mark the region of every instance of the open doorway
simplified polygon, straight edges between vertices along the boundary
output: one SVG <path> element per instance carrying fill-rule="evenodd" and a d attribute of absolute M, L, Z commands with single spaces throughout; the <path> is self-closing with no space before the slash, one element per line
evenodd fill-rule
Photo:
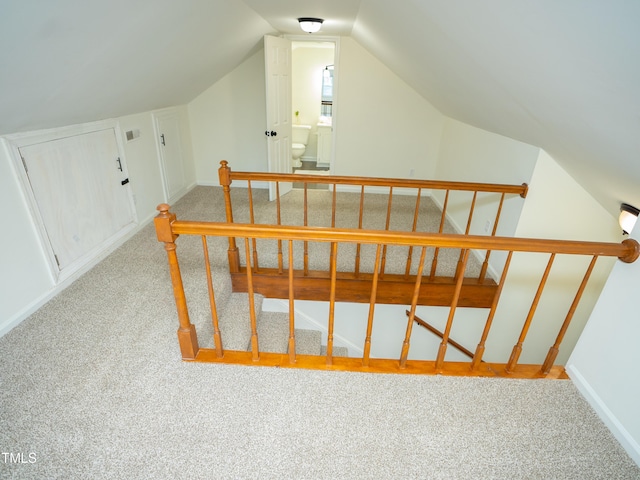
<path fill-rule="evenodd" d="M 335 124 L 336 100 L 336 70 L 335 66 L 336 42 L 332 40 L 292 40 L 292 159 L 293 171 L 297 173 L 329 173 L 332 167 Z"/>

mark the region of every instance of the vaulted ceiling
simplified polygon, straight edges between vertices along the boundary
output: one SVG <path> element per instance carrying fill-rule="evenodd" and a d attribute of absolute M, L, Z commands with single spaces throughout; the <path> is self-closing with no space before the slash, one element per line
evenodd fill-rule
<path fill-rule="evenodd" d="M 296 17 L 316 15 L 325 19 L 322 35 L 351 36 L 448 117 L 543 148 L 613 214 L 622 200 L 640 207 L 640 2 L 629 0 L 413 0 L 143 0 L 0 0 L 0 135 L 91 121 L 188 103 L 258 49 L 265 34 L 300 34 Z"/>

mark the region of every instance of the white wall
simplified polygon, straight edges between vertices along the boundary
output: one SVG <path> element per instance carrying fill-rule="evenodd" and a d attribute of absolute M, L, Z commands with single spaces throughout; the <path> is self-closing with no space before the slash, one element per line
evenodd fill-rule
<path fill-rule="evenodd" d="M 15 322 L 35 310 L 35 303 L 41 300 L 54 285 L 38 235 L 12 164 L 11 155 L 5 140 L 0 138 L 0 201 L 3 206 L 3 216 L 7 226 L 6 232 L 0 236 L 0 250 L 2 254 L 2 262 L 0 270 L 0 335 L 4 334 Z"/>
<path fill-rule="evenodd" d="M 515 233 L 515 237 L 614 242 L 621 242 L 621 233 L 614 218 L 579 185 L 545 151 L 541 151 L 530 183 L 530 188 Z M 554 342 L 589 263 L 589 256 L 557 256 L 539 304 L 521 356 L 522 363 L 542 363 L 549 348 Z M 513 258 L 487 349 L 493 348 L 497 355 L 494 361 L 507 361 L 512 347 L 517 340 L 550 255 L 516 253 Z M 615 261 L 609 258 L 600 258 L 597 263 L 562 345 L 556 363 L 565 364 L 585 324 Z"/>
<path fill-rule="evenodd" d="M 435 178 L 441 180 L 513 184 L 529 183 L 538 158 L 539 148 L 447 118 L 444 127 Z M 484 194 L 477 197 L 470 233 L 475 234 L 486 234 L 485 229 L 489 221 L 489 234 L 492 230 L 500 196 L 496 194 Z M 527 201 L 516 195 L 507 195 L 498 225 L 497 236 L 513 236 L 523 206 Z M 473 193 L 451 192 L 447 209 L 449 218 L 461 232 L 465 231 Z M 442 206 L 444 199 L 444 192 L 434 192 L 434 196 Z"/>
<path fill-rule="evenodd" d="M 638 399 L 640 395 L 640 384 L 638 372 L 640 361 L 640 326 L 637 295 L 640 282 L 640 260 L 632 264 L 616 262 L 585 328 L 567 364 L 568 373 L 574 382 L 636 463 L 640 466 L 640 415 L 638 415 Z M 637 227 L 630 238 L 640 239 L 640 232 Z"/>
<path fill-rule="evenodd" d="M 363 175 L 385 177 L 408 177 L 412 168 L 416 178 L 433 178 L 435 171 L 444 117 L 426 100 L 405 83 L 401 79 L 350 37 L 341 38 L 338 63 L 339 87 L 337 105 L 334 175 Z"/>
<path fill-rule="evenodd" d="M 266 108 L 264 49 L 260 50 L 188 104 L 196 177 L 199 185 L 219 185 L 217 170 L 221 160 L 227 160 L 232 169 L 238 171 L 267 171 L 267 147 L 265 134 Z"/>

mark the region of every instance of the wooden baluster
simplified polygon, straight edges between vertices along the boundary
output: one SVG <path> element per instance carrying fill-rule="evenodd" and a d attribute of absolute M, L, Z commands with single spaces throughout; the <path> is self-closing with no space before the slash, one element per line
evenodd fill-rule
<path fill-rule="evenodd" d="M 307 184 L 305 181 L 304 186 L 304 227 L 308 226 L 308 193 Z M 309 276 L 309 264 L 308 245 L 308 241 L 304 240 L 304 276 Z"/>
<path fill-rule="evenodd" d="M 550 272 L 556 254 L 554 252 L 550 257 L 537 291 L 522 329 L 518 342 L 514 347 L 510 358 L 505 370 L 508 373 L 512 373 L 516 365 L 522 350 L 522 346 L 528 332 L 532 320 L 536 310 L 542 293 Z"/>
<path fill-rule="evenodd" d="M 366 367 L 369 363 L 371 344 L 372 327 L 373 323 L 375 306 L 376 302 L 378 281 L 378 277 L 381 253 L 381 245 L 377 244 L 376 253 L 370 300 L 369 310 L 363 357 L 362 365 Z"/>
<path fill-rule="evenodd" d="M 192 360 L 196 358 L 199 348 L 195 326 L 190 321 L 186 299 L 178 260 L 176 252 L 176 247 L 175 240 L 178 236 L 173 234 L 171 224 L 176 218 L 175 214 L 169 213 L 170 206 L 167 204 L 162 204 L 157 207 L 160 213 L 154 219 L 158 240 L 164 243 L 167 254 L 173 290 L 179 321 L 179 328 L 177 332 L 182 358 Z"/>
<path fill-rule="evenodd" d="M 362 229 L 363 223 L 364 202 L 364 198 L 365 186 L 362 184 L 361 189 L 359 209 L 359 216 L 358 229 Z M 355 267 L 355 278 L 359 277 L 360 269 L 360 261 L 361 245 L 359 242 L 356 246 Z"/>
<path fill-rule="evenodd" d="M 414 215 L 412 228 L 412 232 L 415 232 L 417 228 L 421 196 L 421 187 L 418 190 L 415 209 L 414 211 Z M 409 246 L 405 271 L 405 278 L 408 278 L 410 274 L 412 259 L 413 246 Z"/>
<path fill-rule="evenodd" d="M 509 251 L 498 286 L 491 306 L 485 326 L 471 364 L 471 370 L 476 369 L 482 360 L 485 349 L 485 345 L 499 301 L 513 254 L 513 251 Z"/>
<path fill-rule="evenodd" d="M 257 329 L 257 321 L 256 317 L 252 269 L 250 261 L 250 254 L 249 239 L 245 237 L 245 252 L 247 260 L 246 270 L 247 282 L 247 291 L 249 303 L 251 331 L 251 341 L 252 361 L 259 361 L 259 349 Z"/>
<path fill-rule="evenodd" d="M 426 247 L 422 246 L 421 255 L 418 267 L 412 300 L 405 337 L 403 343 L 399 364 L 399 368 L 405 368 L 410 346 L 410 339 L 413 325 L 415 318 L 415 313 L 420 291 L 424 262 L 426 255 Z"/>
<path fill-rule="evenodd" d="M 281 224 L 281 208 L 279 188 L 279 183 L 280 182 L 276 181 L 276 197 L 277 219 L 277 225 L 280 226 Z M 278 248 L 278 273 L 281 274 L 283 273 L 283 260 L 282 243 L 282 239 L 279 237 L 277 242 Z"/>
<path fill-rule="evenodd" d="M 336 224 L 336 220 L 337 198 L 337 193 L 336 184 L 333 184 L 332 201 L 332 205 L 331 224 L 331 228 L 335 228 Z"/>
<path fill-rule="evenodd" d="M 598 257 L 596 254 L 592 259 L 586 272 L 563 324 L 559 332 L 555 342 L 550 349 L 544 362 L 541 368 L 541 374 L 548 375 L 559 352 L 559 347 L 570 324 L 592 272 Z"/>
<path fill-rule="evenodd" d="M 443 335 L 441 344 L 438 353 L 435 365 L 435 369 L 441 369 L 443 365 L 450 333 L 462 286 L 464 278 L 464 274 L 469 254 L 469 249 L 465 249 L 463 252 L 463 257 L 459 274 L 458 274 L 455 292 L 453 297 L 447 322 Z"/>
<path fill-rule="evenodd" d="M 219 321 L 216 304 L 211 270 L 209 258 L 209 254 L 206 236 L 202 235 L 202 240 L 208 288 L 209 298 L 212 320 L 214 334 L 213 335 L 216 357 L 222 358 L 224 355 L 219 327 Z"/>
<path fill-rule="evenodd" d="M 474 194 L 473 196 L 469 214 L 468 218 L 467 227 L 466 225 L 465 235 L 469 235 L 470 229 L 471 224 L 478 192 L 474 190 Z M 461 250 L 457 268 L 456 273 L 456 277 L 462 266 L 462 258 L 464 253 L 462 249 Z"/>
<path fill-rule="evenodd" d="M 385 231 L 389 231 L 390 223 L 392 204 L 393 186 L 391 186 L 389 192 L 387 213 L 385 227 Z M 385 272 L 386 259 L 387 249 L 386 243 L 383 248 L 381 263 L 381 269 L 380 276 L 383 277 Z"/>
<path fill-rule="evenodd" d="M 442 210 L 441 220 L 439 228 L 439 233 L 442 235 L 446 219 L 446 212 L 448 203 L 449 195 L 449 190 L 446 190 L 445 198 Z M 434 280 L 433 279 L 436 273 L 437 267 L 437 263 L 439 251 L 439 247 L 435 247 L 434 256 L 432 262 L 430 274 L 430 280 Z"/>
<path fill-rule="evenodd" d="M 250 217 L 250 223 L 255 224 L 254 209 L 252 191 L 251 180 L 247 180 L 248 186 L 248 194 Z M 259 269 L 258 255 L 257 248 L 257 239 L 252 237 L 253 257 L 253 268 L 255 273 L 257 273 Z"/>
<path fill-rule="evenodd" d="M 336 224 L 336 213 L 337 199 L 337 195 L 336 184 L 333 184 L 332 201 L 331 225 L 332 228 L 335 228 Z M 330 251 L 330 259 L 329 257 L 330 265 L 330 269 L 332 268 L 333 262 L 333 248 L 331 248 Z"/>
<path fill-rule="evenodd" d="M 231 177 L 230 178 L 231 170 L 228 166 L 228 161 L 222 160 L 218 171 L 219 175 L 219 182 L 222 187 L 224 196 L 225 203 L 226 223 L 233 223 L 233 218 L 232 205 L 230 193 Z M 230 273 L 238 273 L 240 270 L 240 266 L 239 251 L 234 237 L 229 237 L 228 239 L 229 243 L 228 256 L 229 267 Z"/>
<path fill-rule="evenodd" d="M 502 193 L 494 223 L 492 231 L 491 236 L 496 236 L 497 228 L 500 217 L 503 204 L 505 197 L 505 193 Z M 485 259 L 483 263 L 479 277 L 480 282 L 484 281 L 488 267 L 489 258 L 492 251 L 487 249 Z"/>
<path fill-rule="evenodd" d="M 330 273 L 331 277 L 330 290 L 330 299 L 329 310 L 328 329 L 327 348 L 326 365 L 333 365 L 333 338 L 334 330 L 335 308 L 337 265 L 337 242 L 331 242 L 331 264 Z"/>
<path fill-rule="evenodd" d="M 294 271 L 293 264 L 294 260 L 293 245 L 293 241 L 289 239 L 288 275 L 289 273 L 289 340 L 288 344 L 289 358 L 290 363 L 296 363 L 295 328 L 295 311 L 294 300 L 295 296 L 294 287 Z"/>

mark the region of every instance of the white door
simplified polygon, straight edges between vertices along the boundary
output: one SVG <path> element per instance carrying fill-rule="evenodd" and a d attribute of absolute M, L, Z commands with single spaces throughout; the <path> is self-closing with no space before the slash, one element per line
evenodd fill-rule
<path fill-rule="evenodd" d="M 265 36 L 264 41 L 265 54 L 266 88 L 266 104 L 267 124 L 265 134 L 267 138 L 268 170 L 275 173 L 292 173 L 291 152 L 291 41 L 287 39 L 273 36 Z M 279 192 L 281 196 L 292 190 L 292 183 L 280 183 Z M 271 182 L 269 186 L 269 200 L 274 200 L 276 196 L 275 184 Z"/>
<path fill-rule="evenodd" d="M 35 201 L 59 270 L 63 270 L 103 247 L 128 226 L 133 226 L 134 218 L 129 182 L 124 164 L 121 160 L 114 129 L 107 129 L 22 147 L 19 149 Z"/>
<path fill-rule="evenodd" d="M 186 177 L 184 171 L 184 165 L 181 148 L 180 122 L 177 112 L 163 112 L 154 115 L 156 122 L 156 126 L 164 186 L 165 196 L 165 201 L 169 203 L 173 202 L 183 194 L 187 186 Z"/>

